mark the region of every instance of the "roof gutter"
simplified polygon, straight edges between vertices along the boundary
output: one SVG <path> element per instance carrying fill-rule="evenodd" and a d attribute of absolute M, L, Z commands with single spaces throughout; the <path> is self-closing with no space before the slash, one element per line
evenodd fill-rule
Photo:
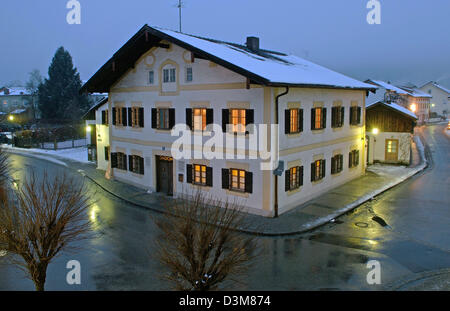
<path fill-rule="evenodd" d="M 274 185 L 274 218 L 278 217 L 278 175 L 274 174 L 275 178 Z M 283 96 L 288 94 L 289 90 L 289 86 L 286 86 L 286 91 L 276 96 L 275 101 L 275 124 L 279 125 L 279 98 Z"/>

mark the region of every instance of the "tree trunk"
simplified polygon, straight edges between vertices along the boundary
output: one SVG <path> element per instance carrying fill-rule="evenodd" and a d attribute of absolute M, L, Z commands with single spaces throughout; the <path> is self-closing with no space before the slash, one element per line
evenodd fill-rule
<path fill-rule="evenodd" d="M 46 276 L 47 268 L 47 263 L 38 263 L 36 269 L 32 275 L 33 275 L 33 283 L 34 281 L 36 291 L 44 291 L 45 289 Z"/>

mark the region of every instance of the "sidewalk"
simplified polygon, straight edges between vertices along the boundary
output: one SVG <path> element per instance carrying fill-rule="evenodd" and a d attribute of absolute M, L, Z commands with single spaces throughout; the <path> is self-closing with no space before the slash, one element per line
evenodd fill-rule
<path fill-rule="evenodd" d="M 270 236 L 289 235 L 306 232 L 332 221 L 339 216 L 355 208 L 376 196 L 402 182 L 424 169 L 428 165 L 425 158 L 423 145 L 418 137 L 414 137 L 415 142 L 412 146 L 412 164 L 408 167 L 377 164 L 369 167 L 365 175 L 360 177 L 334 189 L 283 214 L 276 218 L 270 218 L 254 215 L 246 215 L 247 226 L 240 229 L 246 233 Z M 96 169 L 94 164 L 84 163 L 57 155 L 48 155 L 44 156 L 34 150 L 30 151 L 17 148 L 8 148 L 9 152 L 23 154 L 49 160 L 53 159 L 72 169 L 76 170 L 101 188 L 114 196 L 123 200 L 130 204 L 162 213 L 166 202 L 170 202 L 171 198 L 157 193 L 148 193 L 144 190 L 118 181 L 104 179 L 104 172 Z"/>

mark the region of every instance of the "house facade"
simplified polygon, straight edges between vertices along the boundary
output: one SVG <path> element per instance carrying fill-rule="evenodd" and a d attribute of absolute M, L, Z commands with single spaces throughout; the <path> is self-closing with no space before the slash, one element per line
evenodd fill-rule
<path fill-rule="evenodd" d="M 431 81 L 418 88 L 423 92 L 428 94 L 432 96 L 431 101 L 431 105 L 430 110 L 433 115 L 433 117 L 437 117 L 448 118 L 450 111 L 450 90 L 439 84 L 435 82 Z"/>
<path fill-rule="evenodd" d="M 151 191 L 175 196 L 200 190 L 222 200 L 235 202 L 250 213 L 271 217 L 282 213 L 364 173 L 365 168 L 364 155 L 365 123 L 365 97 L 374 87 L 296 57 L 259 48 L 259 39 L 252 37 L 248 38 L 246 46 L 187 35 L 146 25 L 109 60 L 81 89 L 85 92 L 108 92 L 108 104 L 96 108 L 97 146 L 98 168 L 106 170 L 107 176 Z M 190 150 L 189 156 L 180 157 L 179 141 L 184 137 Z"/>
<path fill-rule="evenodd" d="M 366 123 L 367 145 L 367 156 L 366 160 L 368 164 L 372 164 L 376 162 L 383 163 L 389 163 L 409 165 L 411 157 L 411 143 L 415 125 L 417 121 L 417 117 L 409 110 L 395 103 L 389 103 L 382 101 L 377 101 L 366 106 Z"/>
<path fill-rule="evenodd" d="M 375 95 L 371 94 L 368 98 L 368 103 L 373 103 L 377 101 L 393 102 L 410 110 L 417 116 L 419 125 L 428 122 L 430 115 L 431 104 L 430 100 L 432 96 L 422 91 L 414 86 L 396 86 L 391 84 L 391 83 L 378 80 L 369 79 L 364 82 L 369 83 L 379 87 Z"/>

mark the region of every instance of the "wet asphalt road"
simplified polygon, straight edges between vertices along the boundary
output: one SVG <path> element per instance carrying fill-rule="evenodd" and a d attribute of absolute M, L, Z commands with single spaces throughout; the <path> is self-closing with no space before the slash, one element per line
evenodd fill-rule
<path fill-rule="evenodd" d="M 285 237 L 264 237 L 257 239 L 263 253 L 256 261 L 240 289 L 264 290 L 379 290 L 399 278 L 416 273 L 450 267 L 450 249 L 449 138 L 444 134 L 445 125 L 417 128 L 428 143 L 433 160 L 429 168 L 425 171 L 338 219 L 335 223 L 324 226 L 310 233 Z M 63 254 L 49 266 L 46 290 L 155 290 L 168 289 L 166 284 L 157 277 L 162 268 L 152 256 L 153 241 L 157 238 L 157 231 L 152 219 L 160 216 L 156 213 L 128 205 L 104 192 L 92 183 L 88 183 L 96 202 L 89 215 L 95 233 L 91 240 L 83 242 L 82 251 L 72 254 Z M 10 155 L 15 170 L 14 177 L 20 181 L 32 168 L 38 172 L 45 169 L 52 174 L 65 171 L 77 178 L 83 178 L 73 170 L 43 160 L 17 155 Z M 32 282 L 24 277 L 22 272 L 13 267 L 2 265 L 0 260 L 0 290 L 34 290 Z M 82 284 L 69 286 L 66 282 L 66 262 L 73 259 L 81 262 Z M 369 270 L 366 265 L 369 260 L 378 260 L 381 265 L 381 285 L 368 285 L 365 279 Z M 372 219 L 376 215 L 386 222 L 386 227 Z"/>

